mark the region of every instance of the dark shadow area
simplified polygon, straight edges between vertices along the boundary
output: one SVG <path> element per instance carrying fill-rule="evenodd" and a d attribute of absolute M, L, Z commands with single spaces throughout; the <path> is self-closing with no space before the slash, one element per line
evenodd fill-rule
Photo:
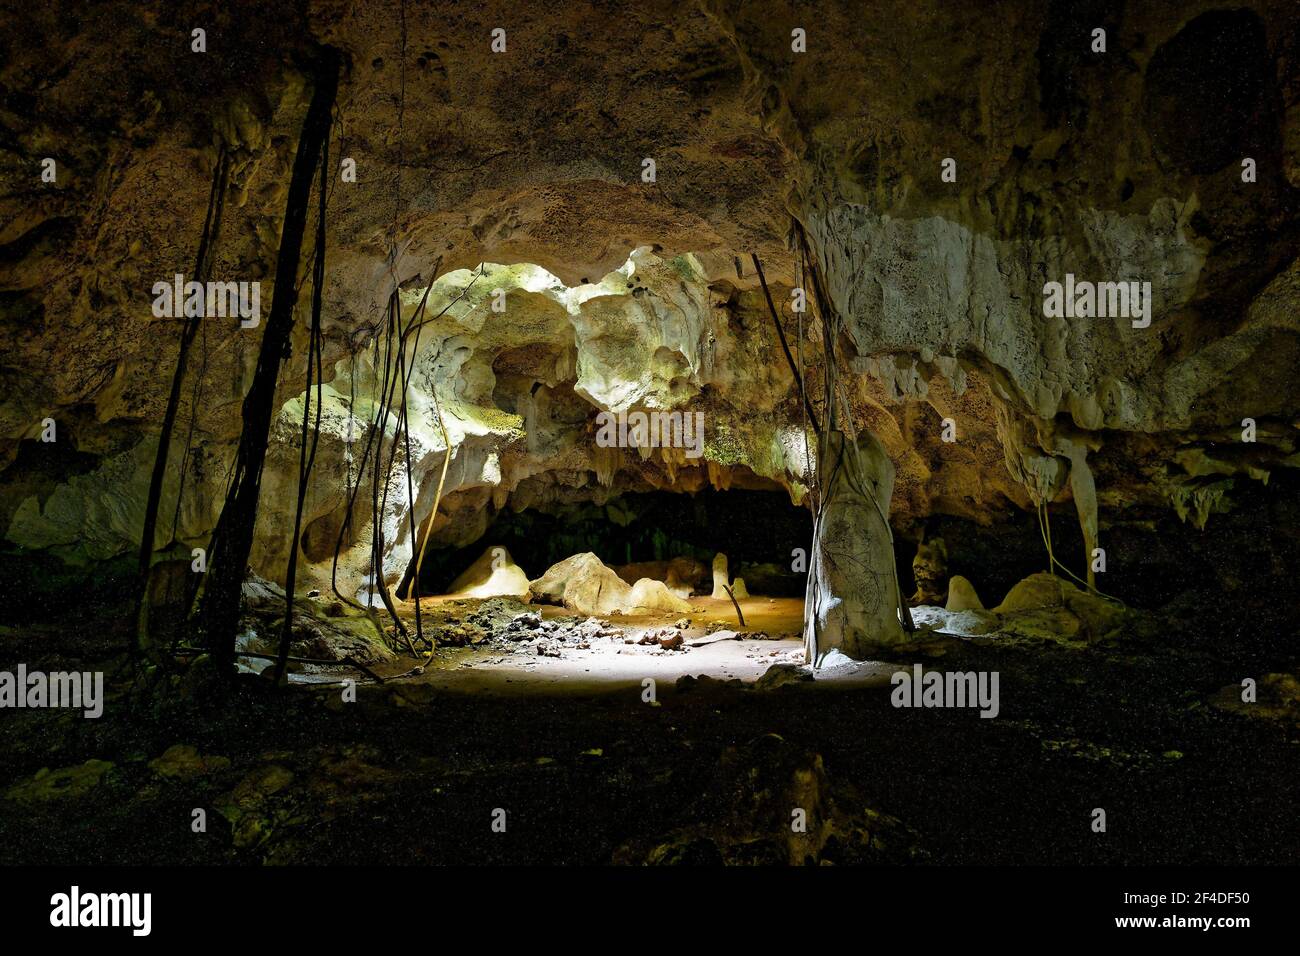
<path fill-rule="evenodd" d="M 794 548 L 809 549 L 812 537 L 812 516 L 806 508 L 793 506 L 785 493 L 745 490 L 716 491 L 711 489 L 694 494 L 663 492 L 625 494 L 603 505 L 580 503 L 555 513 L 532 510 L 517 512 L 508 507 L 499 513 L 483 537 L 466 547 L 427 551 L 422 570 L 421 591 L 426 594 L 445 593 L 450 583 L 490 546 L 504 546 L 531 578 L 539 577 L 552 565 L 575 554 L 591 551 L 608 565 L 665 560 L 680 556 L 694 557 L 708 564 L 719 550 L 728 555 L 732 577 L 744 577 L 750 592 L 770 596 L 802 596 L 804 575 L 791 571 Z"/>
<path fill-rule="evenodd" d="M 1104 506 L 1099 543 L 1106 551 L 1106 572 L 1097 575 L 1097 588 L 1135 608 L 1180 613 L 1183 608 L 1200 608 L 1211 620 L 1224 619 L 1287 627 L 1296 617 L 1292 569 L 1300 565 L 1300 477 L 1278 471 L 1267 485 L 1239 478 L 1230 491 L 1232 511 L 1211 514 L 1202 530 L 1165 509 L 1145 515 L 1135 510 L 1124 524 L 1106 524 Z M 1035 515 L 1018 512 L 1014 519 L 987 526 L 952 516 L 932 515 L 924 524 L 926 541 L 942 538 L 946 546 L 948 575 L 965 575 L 975 586 L 986 607 L 996 606 L 1016 583 L 1031 574 L 1047 570 L 1047 555 Z M 1051 533 L 1056 559 L 1078 577 L 1086 577 L 1084 546 L 1074 506 L 1069 502 L 1051 507 Z M 918 541 L 898 535 L 896 539 L 900 578 L 905 594 L 916 588 L 911 569 Z"/>

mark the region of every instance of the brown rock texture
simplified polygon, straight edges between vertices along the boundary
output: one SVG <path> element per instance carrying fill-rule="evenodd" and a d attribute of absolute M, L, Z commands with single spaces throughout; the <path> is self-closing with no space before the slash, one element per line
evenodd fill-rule
<path fill-rule="evenodd" d="M 355 160 L 356 182 L 331 174 L 324 304 L 326 393 L 320 451 L 300 542 L 290 542 L 307 346 L 303 315 L 282 372 L 253 564 L 266 577 L 282 580 L 289 547 L 301 547 L 301 575 L 325 581 L 375 403 L 375 338 L 395 282 L 408 317 L 432 282 L 431 312 L 455 301 L 412 351 L 410 460 L 391 423 L 379 445 L 396 465 L 386 490 L 383 577 L 394 587 L 411 561 L 410 520 L 427 521 L 445 454 L 451 458 L 433 545 L 473 543 L 497 509 L 656 488 L 775 487 L 804 502 L 809 474 L 802 411 L 748 255 L 760 255 L 791 341 L 800 334 L 790 292 L 800 281 L 791 224 L 802 223 L 844 323 L 842 384 L 855 427 L 875 434 L 895 466 L 891 521 L 899 529 L 936 512 L 988 523 L 1011 510 L 1074 498 L 1087 537 L 1129 508 L 1170 509 L 1199 524 L 1232 504 L 1233 485 L 1300 465 L 1300 309 L 1300 11 L 1291 2 L 1095 4 L 1002 2 L 992 4 L 673 2 L 583 5 L 320 3 L 290 6 L 129 3 L 31 5 L 0 38 L 0 523 L 7 542 L 84 563 L 130 554 L 137 540 L 180 323 L 152 316 L 152 284 L 191 271 L 219 145 L 229 150 L 233 171 L 215 251 L 214 279 L 260 281 L 268 304 L 288 178 L 318 45 L 336 46 L 346 58 L 330 161 Z M 204 323 L 185 393 L 158 543 L 205 546 L 219 511 L 261 330 L 214 318 Z M 1150 281 L 1152 320 L 1045 318 L 1042 286 L 1069 273 L 1089 281 Z M 702 450 L 602 448 L 593 440 L 597 412 L 702 411 L 707 419 Z M 368 507 L 355 511 L 339 566 L 348 597 L 373 593 Z M 812 394 L 820 387 L 810 329 L 802 337 Z M 807 30 L 807 53 L 791 51 L 793 29 Z M 192 29 L 206 29 L 206 53 L 191 51 Z M 1089 49 L 1094 28 L 1106 29 L 1106 53 Z M 506 29 L 506 52 L 492 53 L 490 32 Z M 46 419 L 57 423 L 57 442 L 40 441 Z M 445 414 L 450 450 L 437 423 L 434 396 Z M 41 181 L 44 158 L 55 160 L 56 181 Z M 1242 182 L 1244 158 L 1256 162 L 1256 181 Z"/>

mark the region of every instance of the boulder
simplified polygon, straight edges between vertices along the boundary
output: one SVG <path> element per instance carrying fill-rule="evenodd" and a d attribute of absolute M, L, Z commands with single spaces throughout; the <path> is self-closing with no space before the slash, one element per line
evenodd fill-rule
<path fill-rule="evenodd" d="M 812 670 L 805 665 L 786 663 L 777 663 L 770 666 L 754 684 L 755 690 L 770 691 L 791 684 L 812 682 L 815 678 Z"/>
<path fill-rule="evenodd" d="M 632 586 L 625 609 L 625 613 L 652 613 L 661 612 L 688 613 L 691 605 L 672 591 L 668 585 L 661 581 L 644 578 L 639 580 Z"/>
<path fill-rule="evenodd" d="M 1053 575 L 1041 572 L 1029 576 L 1016 584 L 1007 594 L 1003 602 L 994 609 L 997 613 L 1006 614 L 1035 609 L 1061 606 L 1065 604 L 1065 588 L 1074 586 Z"/>
<path fill-rule="evenodd" d="M 539 601 L 560 604 L 584 614 L 595 615 L 657 613 L 661 612 L 686 613 L 690 611 L 689 604 L 673 593 L 663 581 L 642 578 L 630 586 L 593 553 L 588 552 L 573 556 L 554 565 L 530 585 L 534 598 Z"/>
<path fill-rule="evenodd" d="M 587 552 L 572 556 L 552 566 L 539 578 L 531 582 L 530 588 L 535 600 L 546 603 L 560 604 L 584 614 L 605 615 L 626 610 L 632 588 L 593 553 Z"/>
<path fill-rule="evenodd" d="M 489 548 L 449 585 L 448 593 L 458 597 L 483 599 L 497 597 L 512 597 L 527 600 L 530 588 L 527 575 L 515 562 L 506 548 L 496 545 Z"/>
<path fill-rule="evenodd" d="M 1125 615 L 1124 606 L 1082 590 L 1066 580 L 1041 571 L 1014 585 L 1002 603 L 994 611 L 1009 618 L 1003 629 L 1022 636 L 1056 638 L 1071 640 L 1096 640 L 1112 634 L 1121 624 Z"/>

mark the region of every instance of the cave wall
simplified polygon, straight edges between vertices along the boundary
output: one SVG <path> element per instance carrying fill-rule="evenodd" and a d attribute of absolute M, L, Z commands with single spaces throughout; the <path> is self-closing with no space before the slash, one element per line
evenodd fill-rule
<path fill-rule="evenodd" d="M 427 517 L 444 448 L 430 396 L 444 401 L 453 448 L 438 546 L 471 544 L 496 510 L 666 487 L 775 487 L 804 500 L 803 420 L 747 255 L 758 251 L 786 316 L 796 268 L 790 218 L 803 222 L 836 307 L 846 318 L 852 416 L 879 437 L 896 468 L 892 523 L 904 530 L 937 513 L 990 525 L 1044 501 L 1083 499 L 1082 522 L 1106 527 L 1148 508 L 1203 526 L 1246 485 L 1297 466 L 1297 189 L 1300 185 L 1300 14 L 1292 4 L 998 2 L 997 11 L 911 3 L 786 5 L 716 1 L 555 8 L 521 17 L 510 3 L 420 7 L 392 2 L 346 7 L 320 1 L 269 12 L 250 5 L 104 4 L 87 11 L 62 2 L 35 8 L 0 43 L 0 382 L 0 459 L 5 542 L 79 563 L 107 561 L 134 548 L 178 332 L 149 313 L 151 283 L 190 269 L 219 142 L 232 153 L 232 187 L 216 248 L 215 278 L 261 280 L 266 304 L 313 43 L 336 44 L 346 56 L 333 155 L 357 160 L 357 182 L 335 182 L 330 197 L 325 359 L 329 377 L 318 476 L 309 496 L 303 574 L 320 581 L 340 522 L 350 418 L 369 419 L 374 331 L 395 280 L 407 315 L 436 277 L 431 302 L 446 303 L 481 262 L 498 263 L 413 353 L 411 503 L 400 449 L 385 513 L 385 577 L 396 584 L 410 559 L 409 519 Z M 188 483 L 175 523 L 180 545 L 204 545 L 217 516 L 260 332 L 210 320 L 198 347 L 201 382 L 181 406 L 189 453 L 168 478 L 163 527 L 169 531 L 179 475 Z M 283 371 L 253 565 L 272 579 L 284 575 L 306 345 L 301 327 Z M 701 460 L 596 449 L 589 428 L 599 409 L 704 409 L 710 441 Z M 1151 280 L 1155 305 L 1151 325 L 1043 318 L 1041 285 L 1070 271 L 1084 278 Z M 366 587 L 365 522 L 360 520 L 342 562 L 348 592 Z M 489 31 L 508 27 L 507 53 L 489 53 Z M 189 50 L 194 25 L 208 28 L 208 53 Z M 808 52 L 791 53 L 790 29 L 808 29 Z M 41 158 L 57 158 L 58 181 L 40 182 Z M 1089 51 L 1093 27 L 1107 29 L 1107 53 Z M 1241 182 L 1240 157 L 1256 159 L 1258 181 Z M 1239 440 L 1244 417 L 1258 422 L 1258 442 Z M 507 313 L 490 310 L 490 289 L 506 290 Z M 58 423 L 57 443 L 39 441 L 45 419 Z M 957 442 L 940 440 L 945 417 L 957 424 Z M 656 182 L 640 179 L 645 157 L 657 162 Z M 956 183 L 939 176 L 946 157 L 956 159 Z"/>

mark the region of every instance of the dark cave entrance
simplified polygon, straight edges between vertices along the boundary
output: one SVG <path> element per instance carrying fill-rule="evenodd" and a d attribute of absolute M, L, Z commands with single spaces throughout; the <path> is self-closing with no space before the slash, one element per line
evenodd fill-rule
<path fill-rule="evenodd" d="M 792 570 L 794 548 L 809 549 L 812 538 L 812 517 L 807 508 L 793 505 L 784 491 L 706 489 L 695 493 L 660 491 L 624 493 L 603 503 L 581 502 L 549 510 L 502 508 L 479 540 L 460 548 L 430 549 L 425 556 L 421 577 L 422 594 L 445 594 L 450 583 L 489 547 L 500 545 L 506 548 L 531 579 L 541 576 L 552 565 L 575 554 L 591 551 L 610 567 L 682 557 L 696 558 L 708 567 L 718 551 L 728 555 L 731 577 L 743 578 L 751 594 L 775 597 L 803 597 L 806 574 Z M 399 594 L 406 597 L 408 581 Z"/>

